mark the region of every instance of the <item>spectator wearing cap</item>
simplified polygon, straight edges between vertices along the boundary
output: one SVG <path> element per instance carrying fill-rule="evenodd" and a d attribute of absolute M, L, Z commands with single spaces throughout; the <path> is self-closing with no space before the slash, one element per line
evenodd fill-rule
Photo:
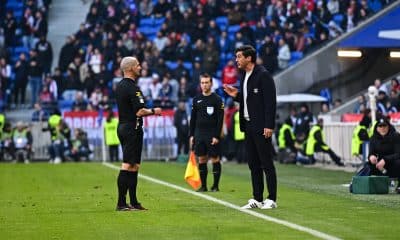
<path fill-rule="evenodd" d="M 389 118 L 383 117 L 378 120 L 374 132 L 370 140 L 369 153 L 368 157 L 369 165 L 371 169 L 371 175 L 385 175 L 400 180 L 400 135 L 390 123 Z M 397 188 L 397 192 L 400 193 L 400 189 L 398 184 Z"/>

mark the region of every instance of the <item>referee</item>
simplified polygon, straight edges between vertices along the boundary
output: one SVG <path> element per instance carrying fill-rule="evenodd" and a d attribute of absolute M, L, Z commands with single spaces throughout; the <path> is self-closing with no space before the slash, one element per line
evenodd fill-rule
<path fill-rule="evenodd" d="M 120 67 L 123 73 L 124 78 L 118 83 L 116 90 L 116 95 L 119 117 L 119 122 L 117 130 L 118 137 L 122 146 L 123 157 L 123 161 L 117 181 L 118 191 L 118 201 L 116 211 L 147 210 L 137 201 L 136 192 L 138 173 L 141 161 L 141 155 L 143 140 L 142 117 L 155 114 L 160 115 L 162 110 L 159 108 L 150 109 L 144 108 L 145 105 L 143 95 L 140 89 L 136 84 L 136 78 L 140 76 L 141 67 L 139 61 L 134 57 L 124 57 L 120 63 Z M 129 189 L 130 205 L 126 204 L 126 196 Z"/>
<path fill-rule="evenodd" d="M 202 94 L 194 98 L 192 107 L 190 123 L 190 142 L 191 146 L 194 146 L 195 155 L 198 157 L 201 186 L 198 190 L 200 192 L 204 192 L 208 191 L 206 182 L 208 171 L 207 167 L 208 157 L 210 158 L 213 164 L 213 168 L 214 182 L 210 191 L 219 191 L 219 181 L 221 173 L 221 165 L 219 157 L 221 152 L 219 139 L 221 134 L 224 114 L 224 105 L 221 98 L 216 94 L 211 92 L 212 82 L 211 76 L 207 74 L 202 74 L 200 77 L 200 85 Z"/>

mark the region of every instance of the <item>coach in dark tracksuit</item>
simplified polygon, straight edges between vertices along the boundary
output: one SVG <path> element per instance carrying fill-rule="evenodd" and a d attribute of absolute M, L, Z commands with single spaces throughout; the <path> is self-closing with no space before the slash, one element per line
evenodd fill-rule
<path fill-rule="evenodd" d="M 118 201 L 116 211 L 147 210 L 137 201 L 136 193 L 138 174 L 141 161 L 141 155 L 143 140 L 143 128 L 142 130 L 143 121 L 142 117 L 155 114 L 161 114 L 161 108 L 148 109 L 143 107 L 145 106 L 143 95 L 136 83 L 136 78 L 140 76 L 141 67 L 139 61 L 133 57 L 124 57 L 121 62 L 120 65 L 124 78 L 118 84 L 115 91 L 119 116 L 119 122 L 117 130 L 117 134 L 122 147 L 123 157 L 123 161 L 117 181 L 118 191 Z M 130 201 L 131 205 L 127 205 L 126 200 L 126 196 L 129 189 Z"/>
<path fill-rule="evenodd" d="M 243 208 L 254 208 L 269 209 L 277 207 L 276 201 L 277 195 L 277 181 L 276 172 L 272 157 L 272 147 L 271 138 L 275 126 L 276 104 L 276 91 L 274 82 L 272 77 L 264 67 L 255 64 L 256 60 L 256 51 L 252 46 L 244 45 L 235 50 L 237 66 L 242 71 L 240 77 L 241 81 L 240 92 L 235 88 L 224 84 L 224 90 L 236 100 L 240 102 L 240 128 L 245 134 L 245 143 L 247 156 L 247 160 L 251 173 L 253 192 L 253 196 Z M 267 199 L 263 202 L 264 180 L 264 173 L 266 174 L 267 186 L 269 194 Z"/>
<path fill-rule="evenodd" d="M 381 117 L 383 118 L 378 119 L 374 132 L 370 140 L 370 144 L 369 151 L 368 160 L 371 171 L 371 175 L 385 175 L 391 178 L 398 178 L 399 182 L 396 191 L 400 194 L 400 134 L 396 131 L 394 127 L 386 117 Z"/>

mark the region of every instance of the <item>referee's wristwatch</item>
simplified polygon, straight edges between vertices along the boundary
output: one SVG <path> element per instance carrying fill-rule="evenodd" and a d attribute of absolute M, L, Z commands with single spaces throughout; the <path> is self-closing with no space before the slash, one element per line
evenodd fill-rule
<path fill-rule="evenodd" d="M 155 112 L 154 108 L 152 108 L 150 109 L 152 114 L 153 114 L 154 116 Z"/>

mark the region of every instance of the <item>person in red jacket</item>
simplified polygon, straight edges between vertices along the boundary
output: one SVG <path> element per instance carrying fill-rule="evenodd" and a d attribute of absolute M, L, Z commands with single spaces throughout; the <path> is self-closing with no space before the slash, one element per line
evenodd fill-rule
<path fill-rule="evenodd" d="M 235 68 L 233 60 L 229 60 L 227 64 L 223 69 L 222 74 L 222 84 L 234 85 L 237 83 L 237 79 L 238 75 L 236 67 Z"/>

